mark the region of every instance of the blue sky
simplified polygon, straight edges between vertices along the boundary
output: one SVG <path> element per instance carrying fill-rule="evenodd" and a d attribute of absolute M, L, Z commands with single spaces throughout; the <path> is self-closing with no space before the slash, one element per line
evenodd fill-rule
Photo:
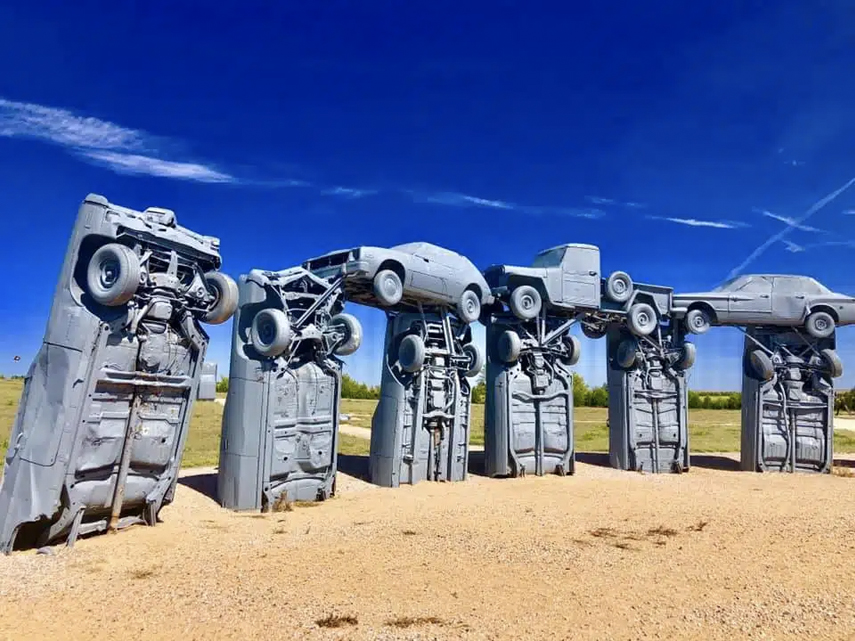
<path fill-rule="evenodd" d="M 365 0 L 361 2 L 257 3 L 30 2 L 0 9 L 0 187 L 4 205 L 0 292 L 0 373 L 24 373 L 39 346 L 67 240 L 80 200 L 91 191 L 130 207 L 160 206 L 175 209 L 180 224 L 221 238 L 225 271 L 236 276 L 252 268 L 280 269 L 338 247 L 426 240 L 462 252 L 481 268 L 493 263 L 528 264 L 537 250 L 566 241 L 599 244 L 604 272 L 625 269 L 637 281 L 668 285 L 682 291 L 710 288 L 736 271 L 808 273 L 839 292 L 854 293 L 855 187 L 843 191 L 799 224 L 811 207 L 855 178 L 855 84 L 855 6 L 845 2 L 615 2 L 580 2 L 562 10 L 558 4 L 434 1 L 428 5 Z M 696 389 L 738 389 L 741 334 L 722 327 L 697 340 L 699 353 L 691 384 Z M 350 373 L 367 382 L 378 381 L 385 317 L 375 310 L 353 308 L 366 328 L 366 343 L 348 362 Z M 595 384 L 605 379 L 604 342 L 587 342 L 578 371 Z M 227 369 L 230 332 L 230 325 L 212 328 L 211 358 Z M 842 329 L 838 336 L 843 359 L 855 363 L 854 330 Z M 855 370 L 848 370 L 842 384 L 855 385 Z"/>

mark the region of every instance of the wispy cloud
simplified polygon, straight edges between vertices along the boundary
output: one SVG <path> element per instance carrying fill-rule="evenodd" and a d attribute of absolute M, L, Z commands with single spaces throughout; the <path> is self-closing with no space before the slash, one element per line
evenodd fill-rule
<path fill-rule="evenodd" d="M 598 204 L 607 205 L 617 204 L 618 202 L 613 199 L 594 196 L 586 196 L 585 199 L 594 204 Z"/>
<path fill-rule="evenodd" d="M 625 202 L 619 201 L 615 199 L 589 195 L 584 198 L 589 202 L 596 205 L 613 205 L 631 208 L 645 208 L 646 205 L 642 203 L 629 201 Z"/>
<path fill-rule="evenodd" d="M 784 243 L 787 250 L 791 252 L 796 253 L 805 251 L 805 247 L 799 245 L 788 240 L 781 241 Z"/>
<path fill-rule="evenodd" d="M 855 215 L 855 209 L 847 209 L 849 210 L 844 210 L 842 213 L 845 215 Z"/>
<path fill-rule="evenodd" d="M 124 127 L 110 122 L 91 117 L 79 116 L 67 110 L 28 103 L 12 101 L 0 98 L 0 136 L 36 139 L 64 146 L 97 149 L 144 150 L 147 146 L 148 135 L 141 131 Z"/>
<path fill-rule="evenodd" d="M 781 240 L 795 228 L 793 225 L 787 225 L 780 231 L 768 238 L 750 253 L 748 257 L 730 271 L 727 279 L 737 276 L 767 250 L 771 246 L 775 243 Z M 798 219 L 794 221 L 797 225 L 802 225 L 815 214 L 850 188 L 855 182 L 855 177 L 853 177 L 842 186 L 823 197 L 815 203 Z"/>
<path fill-rule="evenodd" d="M 378 190 L 352 188 L 339 186 L 320 190 L 322 195 L 327 195 L 338 196 L 351 199 L 357 199 L 376 194 Z M 293 186 L 311 186 L 307 183 L 301 183 L 303 184 Z"/>
<path fill-rule="evenodd" d="M 402 192 L 410 196 L 416 203 L 426 203 L 457 207 L 476 207 L 501 210 L 536 216 L 548 215 L 595 219 L 605 216 L 605 211 L 595 208 L 586 208 L 528 205 L 452 192 L 440 192 L 428 193 L 409 190 L 402 190 Z"/>
<path fill-rule="evenodd" d="M 145 175 L 210 183 L 230 183 L 235 182 L 234 178 L 228 174 L 216 170 L 208 166 L 194 163 L 169 161 L 157 158 L 135 154 L 127 154 L 109 151 L 82 151 L 82 155 L 92 161 L 119 173 L 134 175 Z"/>
<path fill-rule="evenodd" d="M 655 216 L 646 217 L 653 220 L 659 220 L 694 227 L 701 227 L 721 229 L 734 229 L 747 226 L 741 222 L 723 220 L 719 221 L 703 220 L 692 218 L 662 217 Z"/>
<path fill-rule="evenodd" d="M 118 173 L 155 176 L 200 182 L 217 183 L 236 182 L 235 178 L 211 166 L 199 163 L 164 159 L 162 147 L 170 147 L 169 140 L 153 136 L 141 130 L 126 127 L 93 117 L 79 115 L 65 109 L 8 100 L 0 97 L 0 137 L 35 139 L 70 149 L 80 157 Z"/>
<path fill-rule="evenodd" d="M 824 233 L 823 230 L 810 226 L 802 224 L 790 217 L 781 215 L 765 210 L 755 208 L 755 211 L 765 216 L 779 221 L 784 223 L 790 227 L 796 229 L 803 231 Z"/>

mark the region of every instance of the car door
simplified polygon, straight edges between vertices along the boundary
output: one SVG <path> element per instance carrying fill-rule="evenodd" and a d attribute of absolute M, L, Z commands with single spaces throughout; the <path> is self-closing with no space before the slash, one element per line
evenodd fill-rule
<path fill-rule="evenodd" d="M 740 287 L 730 293 L 728 302 L 729 320 L 733 322 L 760 323 L 768 320 L 772 315 L 772 280 L 761 276 L 754 276 L 749 279 Z"/>
<path fill-rule="evenodd" d="M 773 278 L 773 291 L 772 295 L 773 307 L 773 314 L 776 321 L 800 322 L 804 317 L 805 309 L 808 295 L 816 293 L 802 278 L 789 276 L 782 276 Z"/>
<path fill-rule="evenodd" d="M 563 283 L 562 288 L 563 300 L 565 304 L 590 308 L 598 308 L 600 303 L 600 256 L 599 249 L 595 247 L 571 247 L 566 249 L 561 266 Z"/>
<path fill-rule="evenodd" d="M 411 276 L 409 280 L 414 294 L 439 296 L 443 298 L 448 298 L 448 289 L 447 285 L 448 269 L 445 265 L 437 262 L 430 256 L 415 251 L 412 255 L 409 272 Z"/>

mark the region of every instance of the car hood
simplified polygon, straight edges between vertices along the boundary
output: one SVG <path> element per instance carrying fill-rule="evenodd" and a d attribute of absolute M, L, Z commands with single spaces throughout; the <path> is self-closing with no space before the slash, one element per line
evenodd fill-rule
<path fill-rule="evenodd" d="M 490 286 L 495 286 L 497 283 L 506 279 L 510 276 L 522 276 L 541 277 L 546 274 L 545 268 L 535 267 L 528 267 L 508 265 L 491 265 L 482 273 Z"/>

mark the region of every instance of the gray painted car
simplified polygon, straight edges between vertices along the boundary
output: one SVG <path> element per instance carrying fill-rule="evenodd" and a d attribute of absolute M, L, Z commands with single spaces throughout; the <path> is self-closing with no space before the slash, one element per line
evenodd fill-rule
<path fill-rule="evenodd" d="M 681 294 L 673 294 L 673 315 L 683 318 L 688 331 L 697 334 L 705 333 L 712 325 L 734 325 L 803 327 L 811 337 L 824 338 L 833 334 L 835 327 L 855 323 L 855 298 L 833 292 L 811 277 L 774 274 L 749 274 L 732 278 L 710 292 Z"/>
<path fill-rule="evenodd" d="M 591 244 L 569 243 L 543 250 L 535 256 L 532 266 L 492 265 L 485 270 L 484 275 L 499 303 L 505 303 L 516 317 L 524 321 L 538 317 L 543 309 L 550 316 L 584 317 L 582 326 L 587 337 L 598 338 L 604 337 L 609 323 L 626 321 L 633 333 L 640 336 L 650 335 L 671 309 L 671 288 L 635 283 L 626 272 L 615 271 L 606 278 L 601 278 L 600 249 Z"/>
<path fill-rule="evenodd" d="M 303 267 L 324 278 L 340 275 L 344 277 L 347 298 L 355 302 L 389 308 L 401 305 L 436 304 L 443 303 L 453 307 L 462 321 L 471 323 L 479 319 L 482 306 L 492 303 L 492 295 L 484 277 L 468 258 L 449 250 L 426 242 L 412 242 L 388 248 L 365 246 L 331 252 L 304 262 Z"/>
<path fill-rule="evenodd" d="M 222 324 L 231 319 L 238 301 L 236 283 L 220 270 L 219 240 L 179 226 L 173 211 L 153 207 L 140 212 L 110 203 L 105 197 L 91 193 L 80 206 L 53 298 L 43 342 L 27 374 L 6 457 L 0 489 L 0 552 L 65 540 L 72 545 L 78 535 L 120 529 L 138 523 L 155 525 L 160 508 L 172 501 L 208 341 L 201 323 Z"/>

